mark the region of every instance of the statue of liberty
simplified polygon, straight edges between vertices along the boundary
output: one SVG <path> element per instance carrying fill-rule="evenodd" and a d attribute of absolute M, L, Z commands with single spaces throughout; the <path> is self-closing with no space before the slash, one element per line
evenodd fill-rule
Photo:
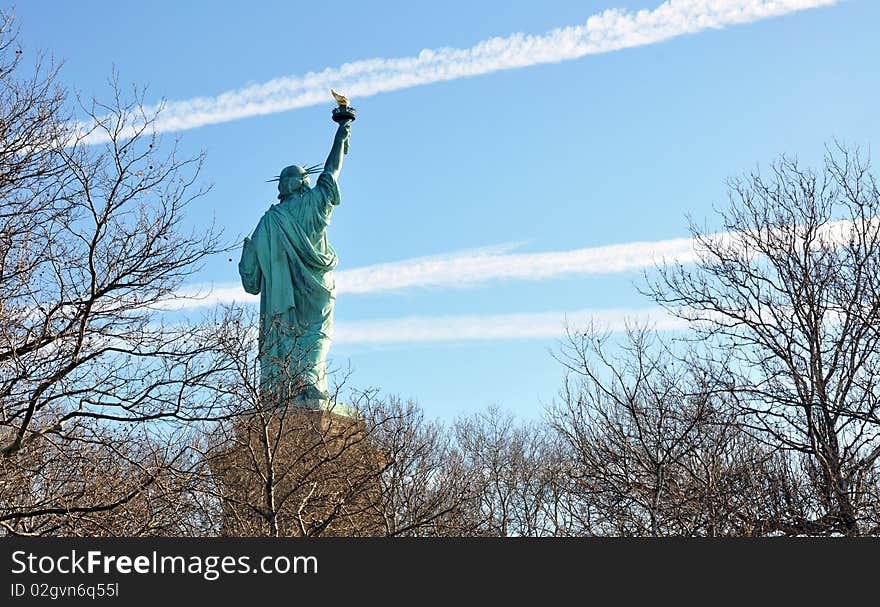
<path fill-rule="evenodd" d="M 314 408 L 330 407 L 326 373 L 326 359 L 333 333 L 333 314 L 335 287 L 332 270 L 337 266 L 337 255 L 326 237 L 333 208 L 340 203 L 340 193 L 337 181 L 350 138 L 350 124 L 356 117 L 346 98 L 334 93 L 339 105 L 333 112 L 333 118 L 338 124 L 330 152 L 323 166 L 286 166 L 277 178 L 279 202 L 265 212 L 250 238 L 245 238 L 239 268 L 242 284 L 247 293 L 260 294 L 260 314 L 259 353 L 262 392 L 280 403 L 293 402 Z M 314 188 L 310 187 L 310 175 L 319 174 Z"/>

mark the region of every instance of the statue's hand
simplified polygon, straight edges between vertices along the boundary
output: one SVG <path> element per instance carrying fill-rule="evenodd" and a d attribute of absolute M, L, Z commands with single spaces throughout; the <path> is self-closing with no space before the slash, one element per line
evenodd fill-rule
<path fill-rule="evenodd" d="M 350 146 L 349 141 L 351 133 L 350 121 L 347 120 L 340 123 L 336 134 L 337 140 L 343 144 L 343 153 L 347 154 Z"/>

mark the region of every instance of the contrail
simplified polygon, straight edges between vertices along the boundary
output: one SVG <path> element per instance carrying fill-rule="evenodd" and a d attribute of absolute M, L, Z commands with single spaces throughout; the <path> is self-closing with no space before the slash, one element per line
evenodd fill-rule
<path fill-rule="evenodd" d="M 381 320 L 340 322 L 335 326 L 334 344 L 384 344 L 453 341 L 493 341 L 507 339 L 535 339 L 564 337 L 567 325 L 576 329 L 589 326 L 601 331 L 621 332 L 634 323 L 649 325 L 659 331 L 669 331 L 685 328 L 688 322 L 672 316 L 660 308 L 628 309 L 622 308 L 548 312 L 529 314 L 468 315 L 450 316 L 418 316 Z"/>
<path fill-rule="evenodd" d="M 342 293 L 372 293 L 420 287 L 468 287 L 496 279 L 538 280 L 569 275 L 605 275 L 649 268 L 661 262 L 690 263 L 696 260 L 697 255 L 692 238 L 627 243 L 562 251 L 533 253 L 463 252 L 448 255 L 418 258 L 339 271 L 336 278 L 338 291 Z"/>
<path fill-rule="evenodd" d="M 416 288 L 466 288 L 497 279 L 535 280 L 571 275 L 603 275 L 653 267 L 657 263 L 691 263 L 697 259 L 697 253 L 691 237 L 667 240 L 628 243 L 563 251 L 535 253 L 509 253 L 515 244 L 459 251 L 443 255 L 421 257 L 345 270 L 336 270 L 335 275 L 337 294 L 373 294 Z M 203 307 L 234 302 L 258 301 L 258 296 L 247 295 L 237 281 L 233 283 L 189 285 L 175 293 L 175 298 L 162 303 L 162 308 L 167 310 Z"/>
<path fill-rule="evenodd" d="M 494 280 L 504 279 L 537 280 L 567 276 L 605 275 L 652 268 L 662 264 L 689 264 L 698 261 L 705 251 L 692 237 L 665 240 L 633 242 L 563 251 L 532 253 L 511 253 L 516 243 L 455 252 L 443 255 L 420 257 L 334 272 L 338 294 L 378 294 L 417 288 L 468 288 Z M 211 306 L 224 303 L 258 301 L 258 296 L 247 295 L 238 282 L 218 284 L 193 284 L 178 290 L 173 297 L 160 305 L 163 310 L 176 310 Z M 827 244 L 841 245 L 849 242 L 855 225 L 851 219 L 826 222 L 817 232 Z M 742 249 L 745 232 L 719 232 L 705 236 L 707 242 Z M 873 224 L 880 222 L 880 216 L 865 220 Z"/>
<path fill-rule="evenodd" d="M 365 97 L 396 90 L 510 69 L 576 59 L 581 57 L 661 42 L 678 36 L 747 23 L 808 9 L 835 4 L 839 0 L 667 0 L 652 10 L 609 9 L 588 18 L 584 24 L 554 29 L 539 35 L 516 33 L 503 37 L 493 37 L 468 48 L 451 48 L 425 49 L 411 57 L 365 59 L 300 75 L 283 76 L 267 82 L 225 92 L 213 97 L 202 97 L 166 102 L 155 125 L 157 132 L 178 131 L 255 116 L 277 113 L 327 102 L 330 87 L 345 91 L 350 98 Z M 97 144 L 104 140 L 97 130 L 86 141 Z"/>

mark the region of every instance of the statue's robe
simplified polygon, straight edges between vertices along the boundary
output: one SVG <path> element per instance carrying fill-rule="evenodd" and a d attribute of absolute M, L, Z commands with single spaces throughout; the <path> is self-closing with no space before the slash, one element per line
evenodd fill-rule
<path fill-rule="evenodd" d="M 335 286 L 332 271 L 337 264 L 337 255 L 327 239 L 327 232 L 333 206 L 340 204 L 339 185 L 330 173 L 321 173 L 314 188 L 288 195 L 264 214 L 251 237 L 245 239 L 239 267 L 243 288 L 250 294 L 260 294 L 260 330 L 259 339 L 262 389 L 290 396 L 303 395 L 307 398 L 327 398 L 326 358 L 333 332 L 333 307 L 335 299 Z"/>

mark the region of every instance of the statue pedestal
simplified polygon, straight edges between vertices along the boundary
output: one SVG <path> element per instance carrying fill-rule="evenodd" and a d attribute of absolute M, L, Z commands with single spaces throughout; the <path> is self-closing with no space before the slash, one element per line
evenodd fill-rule
<path fill-rule="evenodd" d="M 369 428 L 360 418 L 337 414 L 323 409 L 292 407 L 286 412 L 258 412 L 233 422 L 218 437 L 210 463 L 222 512 L 222 536 L 369 536 L 382 535 L 380 476 L 387 464 L 387 457 L 372 446 Z"/>

